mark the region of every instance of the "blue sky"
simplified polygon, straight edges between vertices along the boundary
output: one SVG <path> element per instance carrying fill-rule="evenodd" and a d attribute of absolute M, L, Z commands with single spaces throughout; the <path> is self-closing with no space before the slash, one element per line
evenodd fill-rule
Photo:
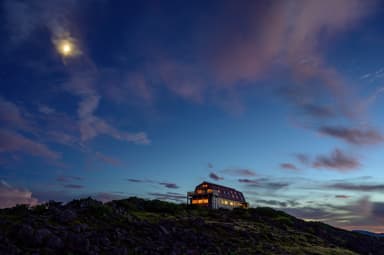
<path fill-rule="evenodd" d="M 204 180 L 231 186 L 243 192 L 252 206 L 271 206 L 305 219 L 320 220 L 339 227 L 384 232 L 381 223 L 384 217 L 383 126 L 383 101 L 384 55 L 383 8 L 381 2 L 352 0 L 326 1 L 194 1 L 190 3 L 175 1 L 27 1 L 1 0 L 0 53 L 0 208 L 22 203 L 34 204 L 52 199 L 66 201 L 79 197 L 92 196 L 104 201 L 132 196 L 184 202 L 186 193 Z"/>

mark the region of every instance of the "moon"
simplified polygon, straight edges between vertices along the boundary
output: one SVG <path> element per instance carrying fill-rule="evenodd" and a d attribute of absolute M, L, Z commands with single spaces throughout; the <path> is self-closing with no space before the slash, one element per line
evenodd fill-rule
<path fill-rule="evenodd" d="M 82 53 L 80 45 L 81 45 L 77 39 L 71 35 L 69 31 L 64 31 L 62 32 L 57 34 L 53 34 L 51 39 L 55 49 L 57 53 L 65 63 L 68 63 L 65 61 L 80 56 Z"/>
<path fill-rule="evenodd" d="M 64 44 L 62 47 L 62 52 L 65 56 L 66 55 L 70 54 L 72 49 L 70 48 L 72 48 L 70 44 Z"/>
<path fill-rule="evenodd" d="M 64 56 L 62 57 L 67 57 L 74 56 L 76 52 L 76 48 L 74 44 L 74 43 L 69 40 L 61 40 L 57 45 L 57 49 L 60 55 Z"/>

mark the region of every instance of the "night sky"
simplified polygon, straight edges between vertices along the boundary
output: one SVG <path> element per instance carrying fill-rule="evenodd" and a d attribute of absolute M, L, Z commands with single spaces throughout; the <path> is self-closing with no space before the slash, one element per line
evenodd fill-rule
<path fill-rule="evenodd" d="M 160 1 L 46 0 L 30 1 L 8 0 L 0 3 L 0 207 L 8 207 L 19 203 L 38 204 L 52 199 L 65 202 L 75 198 L 91 196 L 103 201 L 133 196 L 186 203 L 186 193 L 204 180 L 233 187 L 243 192 L 251 206 L 270 206 L 307 220 L 320 220 L 337 227 L 384 232 L 384 61 L 384 5 L 380 2 L 360 0 L 234 1 Z"/>

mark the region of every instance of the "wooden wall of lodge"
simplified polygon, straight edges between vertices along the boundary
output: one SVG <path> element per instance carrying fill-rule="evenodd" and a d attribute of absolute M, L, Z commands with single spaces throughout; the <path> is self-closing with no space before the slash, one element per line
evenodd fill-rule
<path fill-rule="evenodd" d="M 236 201 L 220 198 L 218 198 L 219 202 L 219 204 L 227 206 L 239 207 L 243 205 L 241 204 L 243 203 Z M 192 204 L 208 204 L 208 198 L 204 199 L 192 199 Z"/>

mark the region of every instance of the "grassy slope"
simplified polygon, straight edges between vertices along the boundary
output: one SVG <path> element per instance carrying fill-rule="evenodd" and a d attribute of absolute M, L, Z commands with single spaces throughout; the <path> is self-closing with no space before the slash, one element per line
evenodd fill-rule
<path fill-rule="evenodd" d="M 112 202 L 105 204 L 91 203 L 86 206 L 81 205 L 86 200 L 76 200 L 64 206 L 40 206 L 30 209 L 22 207 L 0 210 L 0 228 L 15 244 L 26 253 L 38 250 L 43 254 L 51 254 L 52 250 L 41 247 L 33 247 L 13 237 L 13 230 L 16 225 L 27 224 L 31 225 L 34 229 L 49 228 L 59 236 L 65 236 L 61 232 L 65 231 L 69 232 L 78 225 L 82 224 L 88 227 L 85 231 L 92 246 L 98 236 L 104 236 L 111 240 L 111 247 L 127 247 L 130 254 L 170 254 L 174 252 L 178 254 L 323 254 L 384 254 L 383 243 L 380 239 L 369 237 L 363 235 L 342 230 L 320 223 L 302 221 L 282 212 L 268 208 L 238 209 L 232 211 L 222 210 L 212 210 L 201 208 L 188 208 L 184 205 L 177 205 L 156 200 L 148 201 L 136 198 L 131 198 Z M 66 210 L 76 211 L 77 216 L 64 223 L 57 219 L 57 214 Z M 56 254 L 82 254 L 68 250 L 60 249 Z M 102 246 L 99 254 L 108 254 L 109 247 Z"/>

